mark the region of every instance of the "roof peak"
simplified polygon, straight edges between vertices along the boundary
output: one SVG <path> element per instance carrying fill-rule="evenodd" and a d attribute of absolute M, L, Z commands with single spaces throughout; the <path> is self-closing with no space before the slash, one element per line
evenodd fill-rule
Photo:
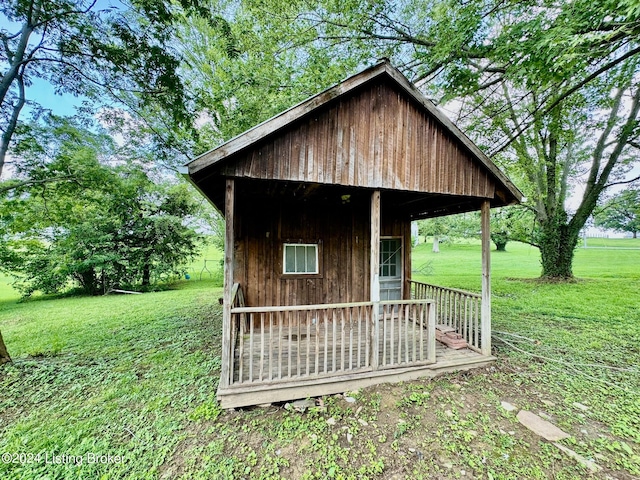
<path fill-rule="evenodd" d="M 447 131 L 478 161 L 501 183 L 508 189 L 515 199 L 519 200 L 523 195 L 486 155 L 430 100 L 390 62 L 389 58 L 383 57 L 377 63 L 272 117 L 237 136 L 202 154 L 187 164 L 189 174 L 192 175 L 225 159 L 288 127 L 295 122 L 381 76 L 385 75 L 406 95 Z"/>

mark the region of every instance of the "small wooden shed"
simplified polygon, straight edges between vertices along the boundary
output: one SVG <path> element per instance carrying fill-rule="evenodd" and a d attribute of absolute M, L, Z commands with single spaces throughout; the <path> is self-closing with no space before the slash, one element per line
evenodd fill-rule
<path fill-rule="evenodd" d="M 385 60 L 268 120 L 191 161 L 184 170 L 190 180 L 226 218 L 222 372 L 217 396 L 225 408 L 335 393 L 384 382 L 404 380 L 485 365 L 491 361 L 489 208 L 518 203 L 522 194 L 484 154 L 395 68 Z M 477 294 L 415 282 L 411 278 L 411 220 L 481 210 L 482 222 L 482 294 Z M 466 341 L 467 348 L 454 350 L 436 342 L 436 327 L 454 331 Z"/>

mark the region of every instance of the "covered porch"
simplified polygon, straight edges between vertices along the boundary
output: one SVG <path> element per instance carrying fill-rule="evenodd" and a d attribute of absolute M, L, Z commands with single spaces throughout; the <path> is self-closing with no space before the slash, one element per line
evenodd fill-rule
<path fill-rule="evenodd" d="M 368 218 L 365 241 L 360 243 L 361 255 L 367 264 L 355 281 L 366 286 L 366 301 L 357 301 L 295 304 L 295 291 L 290 292 L 288 305 L 245 303 L 245 288 L 256 288 L 256 284 L 243 286 L 233 268 L 246 262 L 237 262 L 236 215 L 237 179 L 226 179 L 225 221 L 225 286 L 223 304 L 223 351 L 221 376 L 217 394 L 222 407 L 230 408 L 338 393 L 381 383 L 402 381 L 484 366 L 495 360 L 491 355 L 490 245 L 490 199 L 471 199 L 481 212 L 482 246 L 482 293 L 478 294 L 412 281 L 410 275 L 410 245 L 407 245 L 409 220 L 402 221 L 402 237 L 398 244 L 398 258 L 385 251 L 381 191 L 377 189 L 359 193 L 360 199 L 367 198 L 365 214 Z M 448 327 L 464 339 L 467 347 L 456 351 L 437 342 L 436 330 Z M 400 283 L 397 290 L 385 287 L 385 261 L 392 258 L 399 259 L 396 270 Z M 387 196 L 389 204 L 405 197 L 394 192 Z M 302 279 L 305 285 L 314 285 L 317 279 Z M 328 190 L 316 187 L 314 194 Z M 405 205 L 405 215 L 413 205 Z M 350 190 L 355 203 L 355 190 Z"/>

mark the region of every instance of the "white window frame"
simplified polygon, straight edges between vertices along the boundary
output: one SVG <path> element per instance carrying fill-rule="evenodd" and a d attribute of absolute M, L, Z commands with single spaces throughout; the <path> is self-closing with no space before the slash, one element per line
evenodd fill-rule
<path fill-rule="evenodd" d="M 314 243 L 283 243 L 283 275 L 318 275 L 319 273 L 318 253 L 319 249 L 319 245 Z M 286 253 L 289 246 L 296 247 L 314 247 L 315 257 L 315 271 L 297 271 L 297 264 L 296 267 L 296 271 L 292 272 L 287 272 L 286 269 L 287 261 L 286 263 L 287 257 Z M 305 260 L 306 258 L 306 251 L 305 253 Z M 305 262 L 305 268 L 306 266 L 306 260 Z"/>

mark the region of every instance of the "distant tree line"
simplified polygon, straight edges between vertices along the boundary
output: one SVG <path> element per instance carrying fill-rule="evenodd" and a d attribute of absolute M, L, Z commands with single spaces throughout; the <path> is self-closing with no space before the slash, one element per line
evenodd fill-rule
<path fill-rule="evenodd" d="M 517 241 L 532 244 L 538 232 L 535 221 L 535 217 L 525 208 L 507 208 L 492 209 L 490 218 L 491 228 L 490 237 L 495 246 L 497 251 L 506 251 L 506 246 L 509 241 Z M 432 237 L 433 244 L 432 251 L 439 252 L 439 243 L 443 240 L 448 240 L 452 238 L 479 238 L 481 234 L 480 217 L 478 211 L 418 221 L 419 234 L 427 241 L 427 236 Z"/>
<path fill-rule="evenodd" d="M 633 238 L 637 238 L 640 227 L 640 190 L 632 189 L 628 189 L 617 194 L 604 202 L 595 212 L 595 225 L 599 227 L 615 230 L 621 232 L 626 232 L 632 234 Z"/>

